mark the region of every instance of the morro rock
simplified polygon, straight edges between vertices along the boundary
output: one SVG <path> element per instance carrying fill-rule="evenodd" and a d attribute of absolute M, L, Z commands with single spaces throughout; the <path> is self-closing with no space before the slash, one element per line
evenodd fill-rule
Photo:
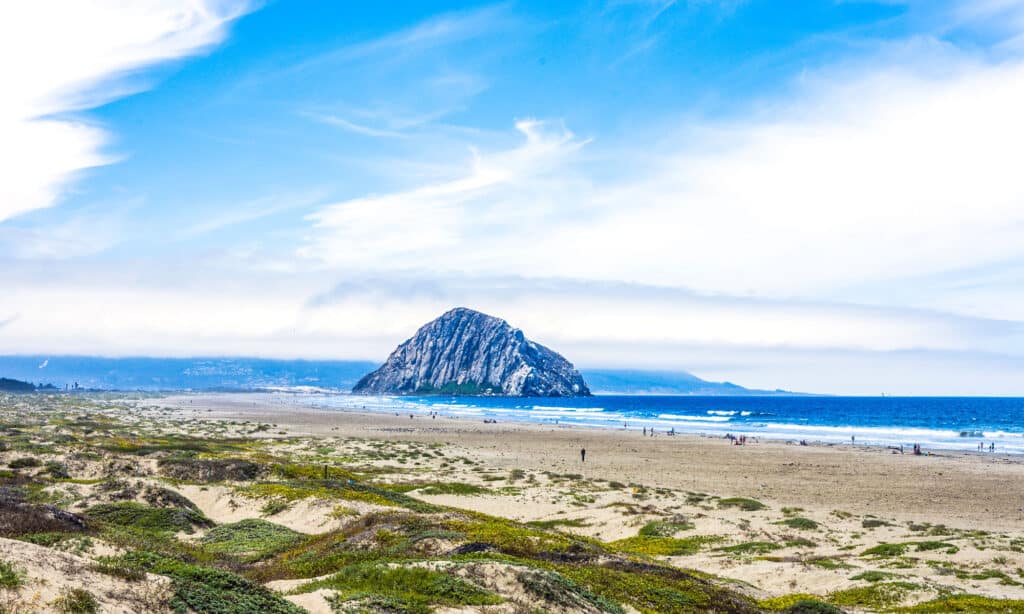
<path fill-rule="evenodd" d="M 589 396 L 590 392 L 582 377 L 569 361 L 550 349 L 527 339 L 520 330 L 513 328 L 504 320 L 465 308 L 455 308 L 420 328 L 414 336 L 397 347 L 381 367 L 361 379 L 353 389 L 353 393 L 487 395 L 544 397 Z"/>

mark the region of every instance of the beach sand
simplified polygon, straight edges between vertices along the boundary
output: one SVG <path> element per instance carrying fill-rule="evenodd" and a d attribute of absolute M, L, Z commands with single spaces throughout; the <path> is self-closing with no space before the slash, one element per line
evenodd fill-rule
<path fill-rule="evenodd" d="M 0 466 L 10 467 L 31 450 L 37 463 L 24 471 L 70 512 L 89 514 L 96 504 L 129 501 L 145 505 L 153 492 L 174 491 L 207 518 L 234 533 L 229 523 L 259 518 L 285 530 L 337 540 L 346 535 L 357 540 L 344 548 L 364 548 L 369 535 L 384 547 L 400 531 L 420 532 L 425 522 L 432 537 L 401 543 L 438 565 L 452 565 L 451 552 L 471 538 L 465 524 L 453 532 L 444 518 L 471 519 L 488 549 L 511 537 L 484 518 L 498 517 L 532 524 L 533 540 L 568 532 L 612 555 L 710 574 L 714 584 L 742 594 L 765 611 L 780 610 L 802 598 L 826 601 L 849 612 L 884 611 L 927 602 L 927 611 L 1024 611 L 1024 515 L 1020 492 L 1024 458 L 933 450 L 920 457 L 876 447 L 763 441 L 737 446 L 725 439 L 685 435 L 648 437 L 637 431 L 512 422 L 486 423 L 480 418 L 313 408 L 300 396 L 278 393 L 12 398 L 3 414 L 19 436 L 18 448 L 0 449 Z M 445 612 L 508 612 L 550 607 L 523 587 L 506 561 L 452 568 L 510 600 L 504 604 Z M 247 567 L 246 573 L 282 593 L 301 587 L 309 577 L 285 555 Z M 37 593 L 52 578 L 31 561 L 31 552 L 0 542 L 0 552 L 27 571 L 28 582 L 8 597 L 47 604 L 56 597 Z M 337 590 L 315 586 L 280 596 L 315 612 L 328 612 Z M 259 476 L 224 468 L 220 478 L 206 478 L 195 471 L 221 461 L 261 466 Z M 97 560 L 119 547 L 95 538 L 77 554 Z M 174 534 L 179 543 L 203 541 L 212 529 L 197 525 Z M 139 598 L 116 587 L 107 593 L 114 610 Z M 66 466 L 72 480 L 47 478 L 48 462 Z M 338 486 L 342 479 L 373 491 Z M 78 548 L 73 538 L 55 546 Z M 22 473 L 9 472 L 9 480 L 25 479 Z M 445 506 L 424 511 L 423 502 Z M 407 498 L 398 504 L 383 493 Z M 119 541 L 117 532 L 98 534 Z"/>
<path fill-rule="evenodd" d="M 891 450 L 861 445 L 804 445 L 766 440 L 741 446 L 730 445 L 728 440 L 690 435 L 644 437 L 640 432 L 633 431 L 509 422 L 488 424 L 469 418 L 415 416 L 304 408 L 277 403 L 273 394 L 204 394 L 164 398 L 154 403 L 181 408 L 200 420 L 244 420 L 273 423 L 290 434 L 365 438 L 452 444 L 494 469 L 580 473 L 586 477 L 664 488 L 755 498 L 779 506 L 795 506 L 827 512 L 838 510 L 860 515 L 871 514 L 901 521 L 925 522 L 992 531 L 1024 530 L 1024 457 L 929 450 L 927 456 L 893 454 Z M 580 448 L 587 449 L 587 462 L 580 462 Z"/>

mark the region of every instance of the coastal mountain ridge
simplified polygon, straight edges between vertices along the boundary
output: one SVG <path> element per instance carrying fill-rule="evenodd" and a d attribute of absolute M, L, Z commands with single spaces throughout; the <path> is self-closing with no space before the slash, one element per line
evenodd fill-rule
<path fill-rule="evenodd" d="M 199 391 L 320 390 L 329 392 L 348 391 L 366 374 L 379 366 L 379 362 L 348 360 L 307 360 L 240 357 L 199 357 L 185 358 L 76 356 L 72 355 L 0 355 L 0 377 L 21 380 L 27 385 L 18 387 L 29 393 L 32 381 L 54 383 L 58 389 L 72 389 L 77 381 L 80 390 L 133 391 L 165 391 L 186 390 Z M 580 367 L 579 371 L 592 394 L 609 395 L 761 396 L 798 395 L 806 393 L 748 388 L 737 384 L 704 380 L 686 371 L 618 368 Z M 45 384 L 40 390 L 52 390 L 49 384 Z"/>
<path fill-rule="evenodd" d="M 553 350 L 527 339 L 521 330 L 514 328 L 502 319 L 462 307 L 449 311 L 420 328 L 415 335 L 398 346 L 380 368 L 364 376 L 353 388 L 353 394 L 434 394 L 551 397 L 590 396 L 590 391 L 583 378 L 570 362 Z"/>

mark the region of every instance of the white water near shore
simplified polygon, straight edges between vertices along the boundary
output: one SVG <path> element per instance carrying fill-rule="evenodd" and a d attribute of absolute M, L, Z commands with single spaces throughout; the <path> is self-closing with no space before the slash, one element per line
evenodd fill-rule
<path fill-rule="evenodd" d="M 964 451 L 978 451 L 979 442 L 984 442 L 986 455 L 992 442 L 997 453 L 1024 454 L 1024 434 L 1002 430 L 967 431 L 894 425 L 828 425 L 801 423 L 758 421 L 757 417 L 771 414 L 749 410 L 707 410 L 700 414 L 657 413 L 647 416 L 595 407 L 540 405 L 513 398 L 497 405 L 492 397 L 486 404 L 474 404 L 471 399 L 460 398 L 458 403 L 447 397 L 360 396 L 344 394 L 277 393 L 278 401 L 297 406 L 424 415 L 436 412 L 441 415 L 471 419 L 488 419 L 607 429 L 654 430 L 659 436 L 668 432 L 724 437 L 728 434 L 777 440 L 850 445 L 852 436 L 856 444 L 889 447 L 903 446 L 907 453 L 915 443 L 926 449 L 940 449 Z"/>

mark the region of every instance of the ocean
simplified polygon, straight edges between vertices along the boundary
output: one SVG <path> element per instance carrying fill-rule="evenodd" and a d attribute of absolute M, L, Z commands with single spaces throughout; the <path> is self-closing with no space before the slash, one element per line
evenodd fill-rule
<path fill-rule="evenodd" d="M 920 444 L 926 449 L 978 450 L 978 443 L 994 443 L 996 453 L 1024 453 L 1024 398 L 768 396 L 762 397 L 601 395 L 585 398 L 538 398 L 363 396 L 317 393 L 280 395 L 283 403 L 323 408 L 348 409 L 421 414 L 436 412 L 442 415 L 478 420 L 488 419 L 633 430 L 654 428 L 658 436 L 670 431 L 720 437 L 727 434 L 783 440 L 850 444 L 853 436 L 856 444 L 892 446 Z"/>
<path fill-rule="evenodd" d="M 696 433 L 719 437 L 729 434 L 809 442 L 849 443 L 852 435 L 858 443 L 892 446 L 920 444 L 926 448 L 976 450 L 979 442 L 994 443 L 999 453 L 1024 453 L 1024 398 L 852 397 L 818 396 L 757 396 L 757 392 L 723 384 L 711 384 L 687 374 L 676 375 L 630 371 L 594 371 L 594 380 L 614 391 L 587 398 L 550 399 L 438 397 L 354 396 L 345 393 L 361 376 L 377 366 L 373 362 L 279 360 L 244 358 L 111 358 L 77 356 L 0 356 L 0 377 L 52 383 L 61 389 L 76 382 L 83 388 L 150 391 L 201 390 L 237 391 L 274 389 L 291 391 L 274 395 L 283 404 L 426 414 L 433 411 L 467 419 L 569 424 L 607 428 L 654 429 L 658 432 Z M 628 394 L 637 386 L 668 386 L 698 394 L 665 396 Z M 699 396 L 709 389 L 736 393 L 744 396 Z"/>

